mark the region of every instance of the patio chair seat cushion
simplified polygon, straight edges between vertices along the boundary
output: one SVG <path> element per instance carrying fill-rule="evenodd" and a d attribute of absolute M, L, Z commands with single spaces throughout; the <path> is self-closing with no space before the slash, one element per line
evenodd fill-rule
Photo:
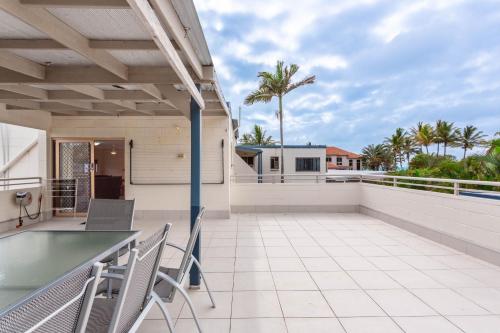
<path fill-rule="evenodd" d="M 174 290 L 174 286 L 173 286 L 166 281 L 160 278 L 157 278 L 155 283 L 154 290 L 157 295 L 163 300 L 167 302 L 171 302 L 171 296 Z M 160 266 L 159 271 L 169 276 L 176 281 L 180 271 L 179 269 L 171 268 Z"/>
<path fill-rule="evenodd" d="M 115 307 L 117 302 L 117 298 L 108 299 L 106 298 L 95 298 L 89 318 L 86 330 L 86 333 L 107 333 L 110 325 Z"/>

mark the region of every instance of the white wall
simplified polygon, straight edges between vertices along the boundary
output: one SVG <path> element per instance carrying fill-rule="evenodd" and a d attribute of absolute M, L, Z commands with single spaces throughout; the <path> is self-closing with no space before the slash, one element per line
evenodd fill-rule
<path fill-rule="evenodd" d="M 24 188 L 10 190 L 0 191 L 0 233 L 3 232 L 14 229 L 17 223 L 17 219 L 19 215 L 19 206 L 15 202 L 15 193 L 19 191 L 28 191 L 32 193 L 32 197 L 33 199 L 32 204 L 27 207 L 29 214 L 35 214 L 37 210 L 38 206 L 38 197 L 42 187 L 28 187 Z M 27 218 L 24 218 L 24 223 L 25 225 L 29 224 L 33 222 Z M 42 210 L 46 212 L 46 211 L 50 210 L 46 206 L 42 205 Z M 24 209 L 22 213 L 23 217 L 25 214 Z"/>
<path fill-rule="evenodd" d="M 133 161 L 134 182 L 190 182 L 190 123 L 185 117 L 53 117 L 51 134 L 52 138 L 77 138 L 124 139 L 126 144 L 125 155 L 125 192 L 126 198 L 136 198 L 136 210 L 153 211 L 190 211 L 190 185 L 163 185 L 159 186 L 137 185 L 129 185 L 129 153 L 128 144 L 129 140 L 134 140 Z M 222 155 L 221 142 L 224 138 L 224 184 L 202 185 L 202 202 L 207 208 L 207 212 L 219 212 L 228 214 L 230 209 L 229 194 L 230 151 L 231 143 L 229 118 L 225 117 L 208 117 L 203 120 L 202 139 L 202 180 L 208 182 L 220 182 L 222 178 Z M 178 154 L 184 154 L 183 158 Z"/>
<path fill-rule="evenodd" d="M 290 211 L 294 210 L 299 211 L 309 210 L 316 211 L 356 211 L 359 204 L 360 195 L 358 183 L 338 183 L 332 184 L 328 183 L 312 184 L 301 183 L 297 184 L 267 184 L 233 183 L 231 187 L 231 206 L 234 211 Z"/>
<path fill-rule="evenodd" d="M 326 148 L 284 148 L 284 160 L 285 174 L 316 174 L 320 173 L 322 174 L 326 173 Z M 296 166 L 295 161 L 297 157 L 320 157 L 320 172 L 296 172 Z M 281 170 L 271 170 L 270 165 L 270 158 L 273 156 L 281 157 L 280 147 L 276 148 L 258 148 L 262 150 L 263 166 L 263 174 L 279 174 Z M 255 162 L 255 171 L 257 167 L 257 159 Z M 280 167 L 281 163 L 279 163 Z"/>
<path fill-rule="evenodd" d="M 337 159 L 339 156 L 342 160 L 342 164 L 340 167 L 349 169 L 349 160 L 351 160 L 353 161 L 352 170 L 357 170 L 357 160 L 360 160 L 360 169 L 364 168 L 363 167 L 363 165 L 361 159 L 351 158 L 346 157 L 348 156 L 326 155 L 329 157 L 331 157 L 331 162 L 328 163 L 334 163 L 332 164 L 338 165 L 337 163 Z"/>
<path fill-rule="evenodd" d="M 361 187 L 361 204 L 365 207 L 436 231 L 492 249 L 500 251 L 500 201 L 486 199 L 466 197 L 432 192 L 390 187 L 363 183 Z"/>

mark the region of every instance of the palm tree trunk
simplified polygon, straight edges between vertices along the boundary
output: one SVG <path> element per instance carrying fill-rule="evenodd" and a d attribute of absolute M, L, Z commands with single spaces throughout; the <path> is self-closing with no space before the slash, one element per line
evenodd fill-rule
<path fill-rule="evenodd" d="M 467 148 L 465 147 L 464 146 L 464 152 L 463 157 L 464 161 L 466 157 L 466 152 Z"/>
<path fill-rule="evenodd" d="M 284 141 L 283 120 L 283 109 L 282 100 L 283 98 L 280 94 L 279 99 L 279 113 L 280 129 L 280 133 L 281 163 L 281 169 L 280 167 L 281 175 L 281 183 L 284 183 Z"/>
<path fill-rule="evenodd" d="M 447 144 L 445 141 L 444 146 L 444 155 L 442 156 L 446 157 L 446 152 Z"/>
<path fill-rule="evenodd" d="M 440 143 L 437 143 L 437 156 L 439 156 L 439 153 Z"/>
<path fill-rule="evenodd" d="M 425 145 L 426 151 L 427 156 L 429 154 L 428 149 L 428 145 Z"/>

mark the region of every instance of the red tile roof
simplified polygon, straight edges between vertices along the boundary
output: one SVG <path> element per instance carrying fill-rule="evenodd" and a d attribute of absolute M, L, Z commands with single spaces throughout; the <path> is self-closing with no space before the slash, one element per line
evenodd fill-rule
<path fill-rule="evenodd" d="M 361 155 L 347 151 L 337 147 L 331 146 L 329 147 L 327 147 L 326 154 L 328 156 L 332 155 L 341 156 L 346 156 L 353 159 L 361 158 Z"/>

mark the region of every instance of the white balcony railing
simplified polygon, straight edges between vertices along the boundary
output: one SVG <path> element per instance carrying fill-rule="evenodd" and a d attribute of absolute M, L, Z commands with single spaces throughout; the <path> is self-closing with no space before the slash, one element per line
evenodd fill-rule
<path fill-rule="evenodd" d="M 30 187 L 34 187 L 41 186 L 42 184 L 42 178 L 40 177 L 21 177 L 19 178 L 0 178 L 0 191 L 4 190 L 15 189 Z"/>
<path fill-rule="evenodd" d="M 249 183 L 278 184 L 283 183 L 287 184 L 308 183 L 327 183 L 329 184 L 354 182 L 375 184 L 379 185 L 430 191 L 448 193 L 456 196 L 460 195 L 500 200 L 500 182 L 452 179 L 412 177 L 362 173 L 358 174 L 350 173 L 345 175 L 339 174 L 287 174 L 283 175 L 277 174 L 247 175 L 236 175 L 232 177 L 232 183 Z"/>

